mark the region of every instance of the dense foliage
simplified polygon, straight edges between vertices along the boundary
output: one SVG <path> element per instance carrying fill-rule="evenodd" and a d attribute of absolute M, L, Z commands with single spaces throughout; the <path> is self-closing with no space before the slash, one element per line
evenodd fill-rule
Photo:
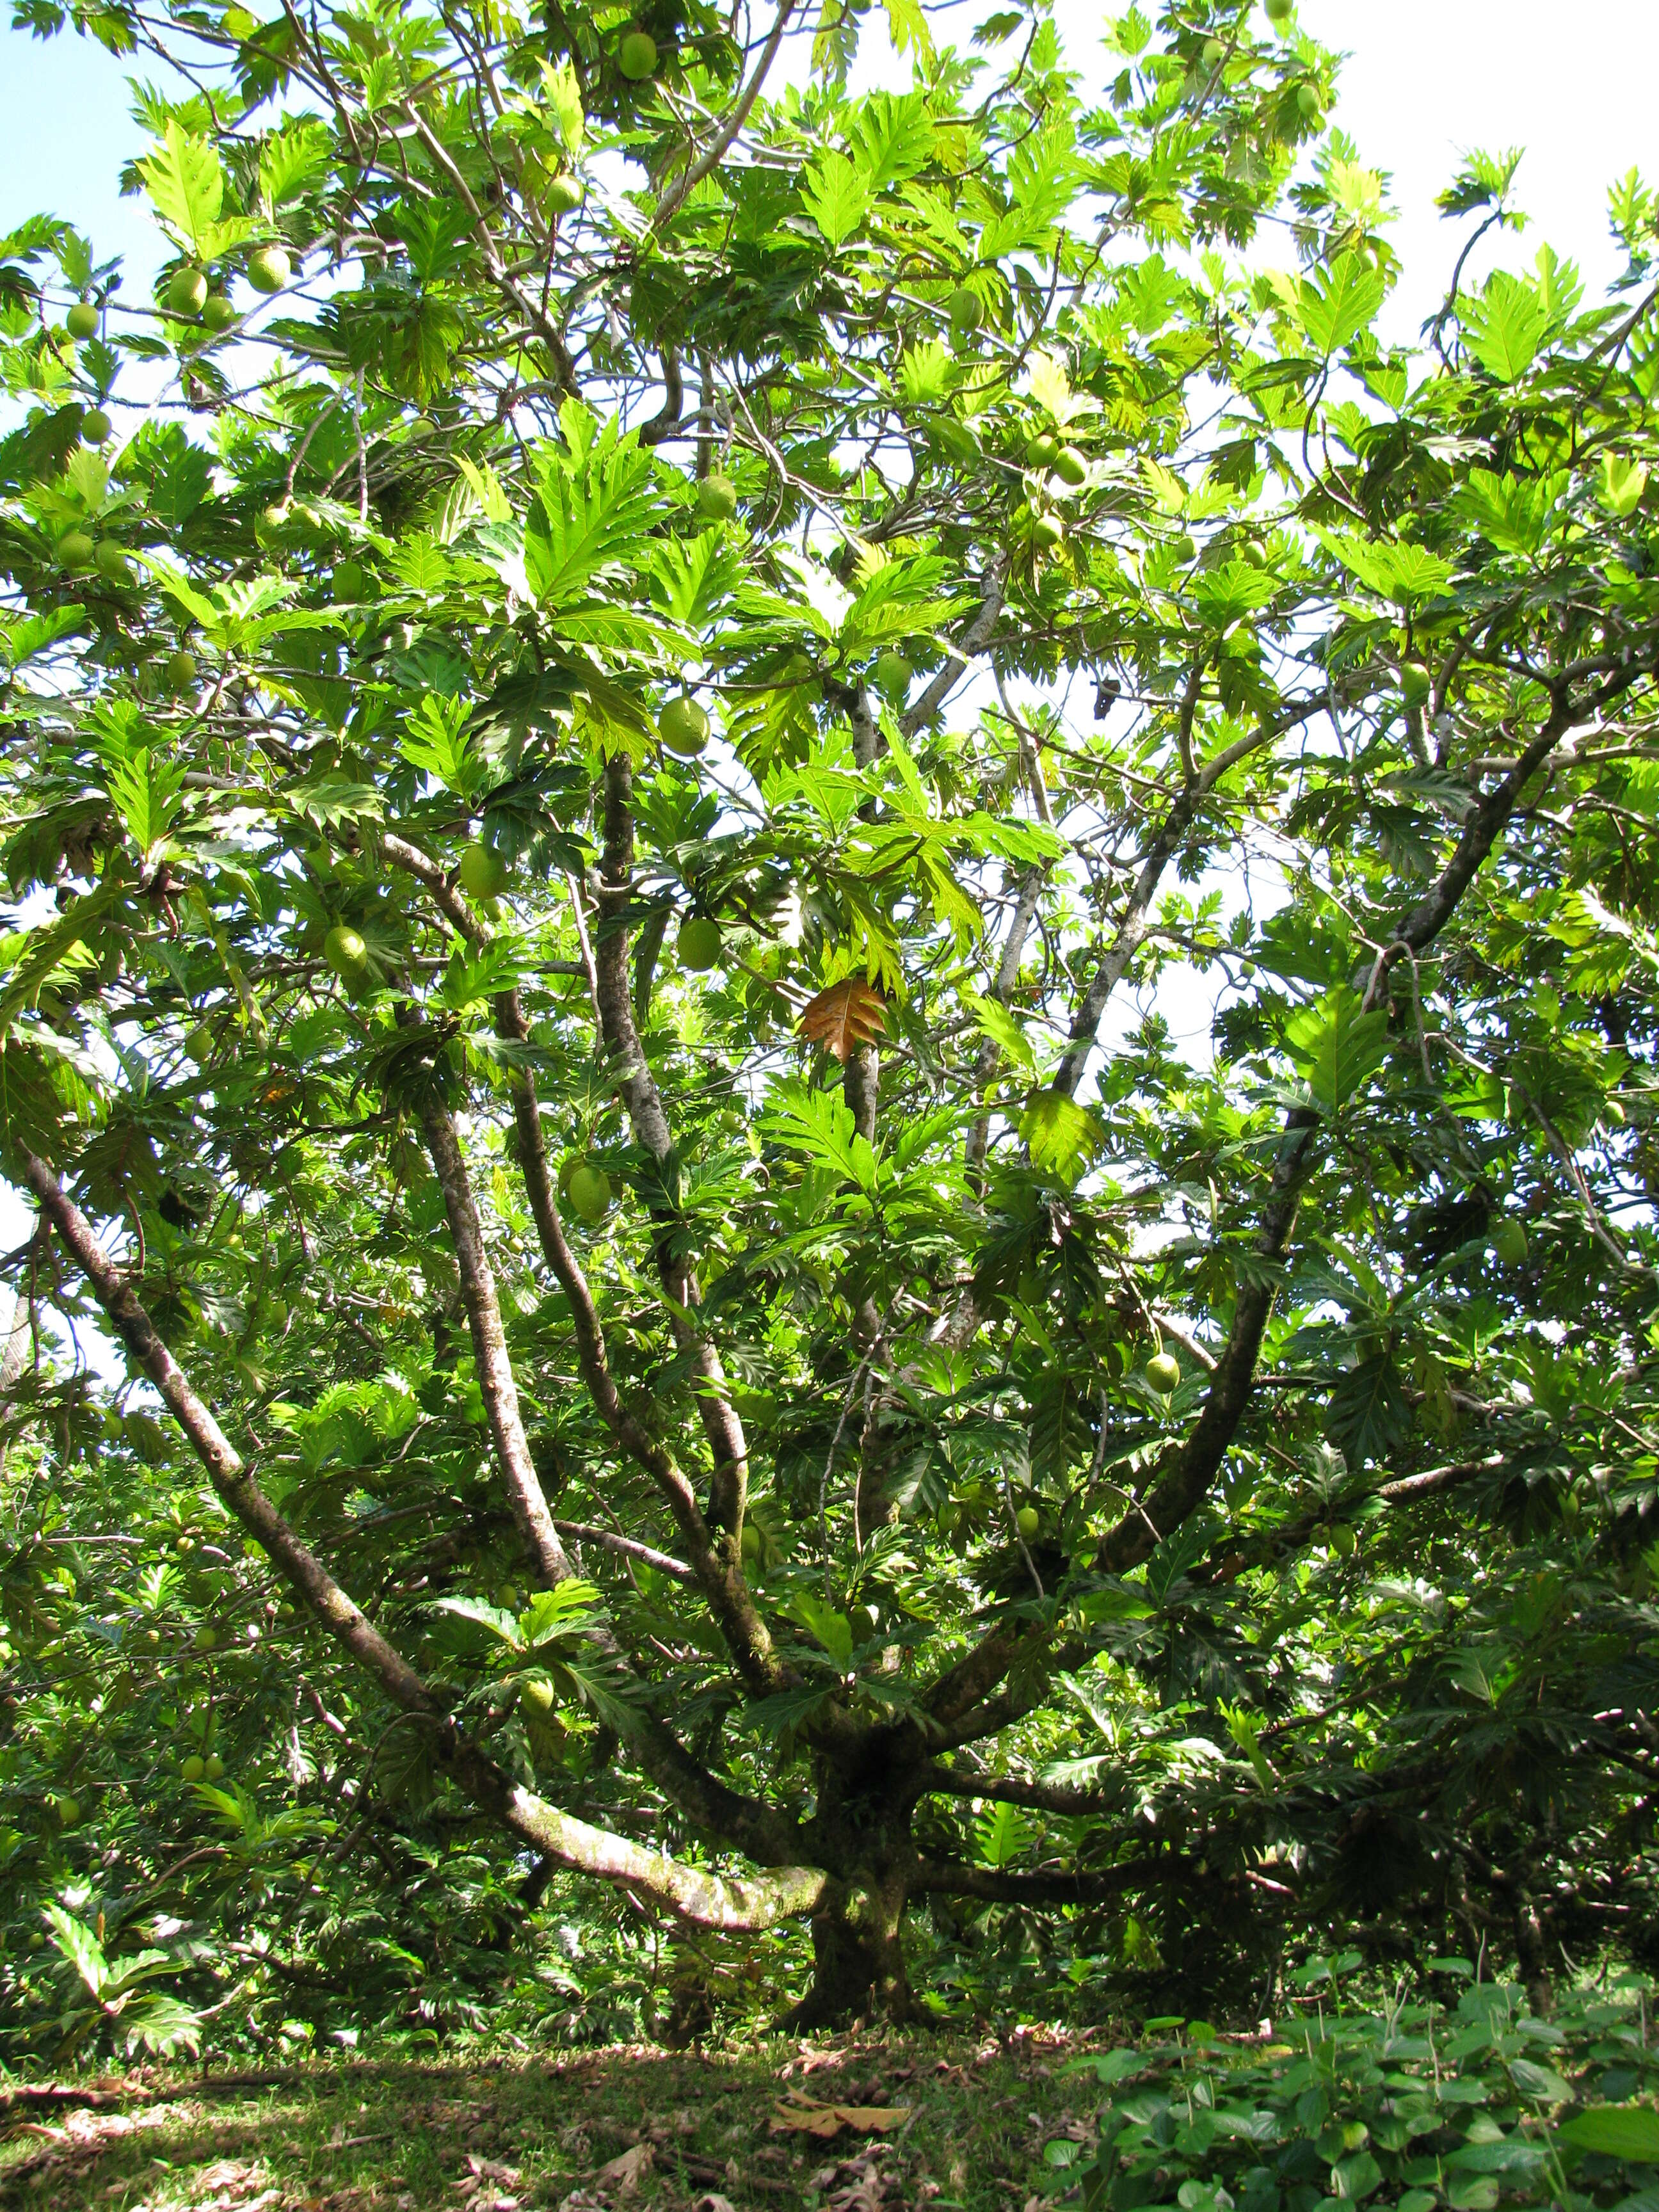
<path fill-rule="evenodd" d="M 1111 2087 L 1091 2142 L 1070 2134 L 1048 2144 L 1046 2162 L 1074 2184 L 1088 2212 L 1174 2203 L 1188 2212 L 1315 2212 L 1321 2204 L 1360 2204 L 1384 2192 L 1406 2212 L 1493 2212 L 1498 2203 L 1554 2204 L 1567 2212 L 1648 2202 L 1659 2159 L 1659 2113 L 1635 2099 L 1653 2088 L 1659 2057 L 1652 2047 L 1646 1988 L 1632 1981 L 1572 1994 L 1555 2021 L 1537 2018 L 1516 1985 L 1478 1979 L 1476 1964 L 1457 1957 L 1431 1962 L 1442 1984 L 1437 2001 L 1408 2002 L 1399 1991 L 1377 2011 L 1344 2003 L 1337 1985 L 1362 1962 L 1351 1954 L 1314 1960 L 1296 1974 L 1301 2001 L 1283 2040 L 1259 2052 L 1228 2048 L 1208 2023 L 1157 2022 L 1176 2039 L 1077 2063 Z"/>
<path fill-rule="evenodd" d="M 1392 1967 L 1448 1947 L 1515 1963 L 1539 2008 L 1563 1962 L 1652 1952 L 1656 1619 L 1655 574 L 1656 204 L 1633 176 L 1612 204 L 1628 272 L 1607 301 L 1518 233 L 1511 162 L 1472 161 L 1445 206 L 1507 266 L 1452 285 L 1419 348 L 1378 337 L 1394 276 L 1383 179 L 1322 125 L 1335 64 L 1289 17 L 1215 0 L 1120 19 L 1097 104 L 1039 7 L 962 27 L 887 0 L 909 89 L 849 93 L 863 8 L 746 24 L 708 5 L 229 8 L 107 0 L 75 27 L 170 74 L 137 171 L 172 256 L 149 299 L 46 216 L 0 242 L 9 434 L 0 445 L 4 862 L 15 902 L 0 1000 L 3 1168 L 38 1206 L 5 1370 L 4 2013 L 12 2048 L 482 2021 L 515 1984 L 519 2020 L 690 2026 L 720 1998 L 811 2018 L 1023 2000 L 1245 2012 L 1270 2008 L 1287 1957 L 1331 1936 Z"/>

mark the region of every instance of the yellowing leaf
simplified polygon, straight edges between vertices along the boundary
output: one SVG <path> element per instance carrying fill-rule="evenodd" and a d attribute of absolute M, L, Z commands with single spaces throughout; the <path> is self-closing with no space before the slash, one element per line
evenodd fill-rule
<path fill-rule="evenodd" d="M 884 1024 L 885 1006 L 881 994 L 863 976 L 850 976 L 817 994 L 802 1011 L 798 1022 L 799 1034 L 825 1047 L 844 1065 L 853 1052 L 871 1042 Z"/>

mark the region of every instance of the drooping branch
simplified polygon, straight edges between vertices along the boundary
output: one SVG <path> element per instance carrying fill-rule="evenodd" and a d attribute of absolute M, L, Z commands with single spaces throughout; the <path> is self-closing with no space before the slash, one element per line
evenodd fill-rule
<path fill-rule="evenodd" d="M 109 1258 L 47 1162 L 26 1155 L 26 1178 L 57 1235 L 85 1276 L 136 1365 L 149 1377 L 184 1432 L 227 1510 L 262 1549 L 314 1616 L 375 1679 L 395 1704 L 433 1728 L 443 1758 L 474 1803 L 521 1838 L 569 1869 L 636 1887 L 700 1924 L 736 1929 L 761 1928 L 817 1908 L 836 1887 L 830 1875 L 811 1867 L 786 1864 L 760 1879 L 732 1881 L 692 1868 L 566 1814 L 518 1784 L 470 1741 L 414 1668 L 372 1623 L 264 1493 L 161 1339 L 125 1274 Z M 783 1816 L 749 1804 L 708 1777 L 710 1804 L 729 1800 L 736 1823 L 787 1857 L 799 1831 Z M 701 1773 L 681 1751 L 678 1759 L 696 1775 Z"/>

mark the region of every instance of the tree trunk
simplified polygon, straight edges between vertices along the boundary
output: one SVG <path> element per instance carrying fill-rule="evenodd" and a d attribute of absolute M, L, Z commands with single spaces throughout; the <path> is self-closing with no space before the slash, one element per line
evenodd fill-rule
<path fill-rule="evenodd" d="M 1549 1950 L 1543 1919 L 1534 1898 L 1524 1889 L 1517 1894 L 1514 1915 L 1517 1958 L 1532 2013 L 1539 2018 L 1547 2018 L 1553 2008 L 1553 1981 L 1549 1968 Z"/>
<path fill-rule="evenodd" d="M 888 1876 L 870 1882 L 848 1900 L 813 1919 L 814 1974 L 811 1989 L 784 2024 L 800 2029 L 842 2027 L 859 2019 L 908 2020 L 916 2014 L 903 1956 L 902 1933 L 905 1905 L 905 1887 L 896 1877 Z"/>

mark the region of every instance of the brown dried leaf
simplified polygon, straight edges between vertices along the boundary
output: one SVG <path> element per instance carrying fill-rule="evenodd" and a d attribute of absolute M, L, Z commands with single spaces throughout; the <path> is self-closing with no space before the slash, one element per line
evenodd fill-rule
<path fill-rule="evenodd" d="M 653 2148 L 649 2142 L 642 2142 L 601 2166 L 597 2178 L 599 2182 L 619 2190 L 625 2194 L 636 2191 L 644 2175 L 649 2172 L 654 2161 Z"/>
<path fill-rule="evenodd" d="M 844 1066 L 853 1052 L 871 1042 L 884 1024 L 885 1003 L 880 993 L 863 976 L 850 976 L 817 994 L 801 1012 L 797 1024 L 799 1035 L 825 1046 Z"/>
<path fill-rule="evenodd" d="M 826 2140 L 848 2129 L 861 2134 L 882 2133 L 899 2127 L 911 2116 L 908 2106 L 859 2106 L 818 2104 L 796 2095 L 775 2106 L 770 2124 L 771 2132 L 799 2131 Z"/>

